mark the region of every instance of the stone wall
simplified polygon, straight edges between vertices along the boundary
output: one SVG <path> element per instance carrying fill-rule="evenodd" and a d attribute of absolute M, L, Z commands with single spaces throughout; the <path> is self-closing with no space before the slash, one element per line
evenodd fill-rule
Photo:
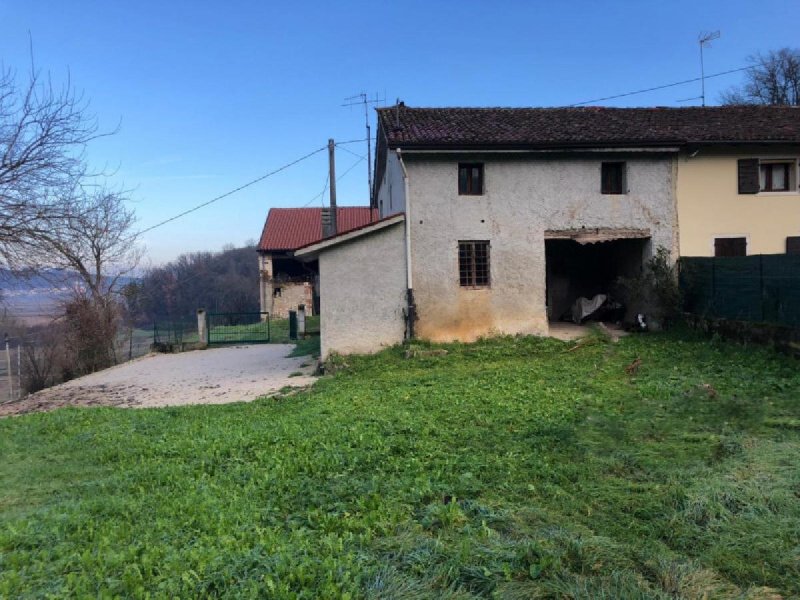
<path fill-rule="evenodd" d="M 275 280 L 271 285 L 271 310 L 268 311 L 272 317 L 279 318 L 288 318 L 288 312 L 291 310 L 297 310 L 299 304 L 303 304 L 306 308 L 306 315 L 313 315 L 313 285 L 309 282 L 283 282 Z"/>

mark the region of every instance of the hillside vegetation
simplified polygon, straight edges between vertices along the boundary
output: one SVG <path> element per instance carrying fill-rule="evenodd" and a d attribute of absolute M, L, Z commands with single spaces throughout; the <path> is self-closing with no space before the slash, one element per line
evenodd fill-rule
<path fill-rule="evenodd" d="M 197 309 L 201 307 L 213 312 L 256 312 L 260 310 L 258 293 L 259 277 L 257 257 L 254 245 L 248 245 L 240 248 L 226 247 L 222 252 L 201 252 L 185 254 L 164 265 L 148 269 L 140 281 L 129 284 L 124 291 L 132 317 L 138 325 L 151 325 L 155 321 L 176 321 L 193 319 Z"/>
<path fill-rule="evenodd" d="M 800 370 L 796 361 L 767 351 L 702 340 L 683 334 L 631 336 L 611 345 L 598 336 L 578 345 L 537 338 L 504 338 L 471 344 L 389 349 L 378 356 L 340 359 L 337 370 L 308 391 L 243 404 L 147 410 L 73 409 L 0 420 L 0 597 L 45 596 L 347 598 L 771 598 L 800 596 L 800 468 Z"/>

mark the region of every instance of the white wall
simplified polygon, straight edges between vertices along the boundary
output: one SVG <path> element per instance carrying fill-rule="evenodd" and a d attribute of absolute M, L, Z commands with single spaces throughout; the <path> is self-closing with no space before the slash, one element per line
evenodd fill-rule
<path fill-rule="evenodd" d="M 383 178 L 378 190 L 377 200 L 381 218 L 394 214 L 400 213 L 405 210 L 405 184 L 401 165 L 395 150 L 387 150 L 387 163 Z"/>
<path fill-rule="evenodd" d="M 404 226 L 402 222 L 356 239 L 325 250 L 319 256 L 321 311 L 321 355 L 324 361 L 332 351 L 342 354 L 374 352 L 403 341 L 405 326 L 403 315 L 406 293 Z"/>
<path fill-rule="evenodd" d="M 458 196 L 457 183 L 458 158 L 402 154 L 408 171 L 413 281 L 419 320 L 415 328 L 420 337 L 435 340 L 469 340 L 492 333 L 548 333 L 545 303 L 546 274 L 544 232 L 548 229 L 567 229 L 585 227 L 649 229 L 652 233 L 652 247 L 665 246 L 677 256 L 676 212 L 674 198 L 674 162 L 671 156 L 588 157 L 472 156 L 462 162 L 484 162 L 485 187 L 483 196 Z M 486 289 L 461 288 L 458 278 L 458 240 L 489 240 L 491 244 L 491 287 Z M 600 173 L 602 160 L 627 160 L 627 194 L 615 196 L 600 194 Z"/>

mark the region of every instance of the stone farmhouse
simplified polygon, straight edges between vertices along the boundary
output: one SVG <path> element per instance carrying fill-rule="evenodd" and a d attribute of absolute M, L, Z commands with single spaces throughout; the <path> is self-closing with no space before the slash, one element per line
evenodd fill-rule
<path fill-rule="evenodd" d="M 321 240 L 325 234 L 329 235 L 334 232 L 324 232 L 322 225 L 323 208 L 273 208 L 269 212 L 257 247 L 260 277 L 259 286 L 261 313 L 267 312 L 276 317 L 287 318 L 289 310 L 297 309 L 298 305 L 304 305 L 308 315 L 319 314 L 320 305 L 318 265 L 315 261 L 300 262 L 291 253 L 299 247 Z M 377 211 L 366 207 L 338 207 L 337 212 L 337 233 L 343 233 L 378 219 Z"/>
<path fill-rule="evenodd" d="M 437 341 L 470 340 L 488 334 L 545 334 L 577 297 L 588 297 L 607 290 L 618 277 L 640 272 L 646 260 L 661 246 L 675 259 L 680 255 L 727 255 L 793 251 L 800 235 L 800 195 L 798 191 L 798 159 L 800 155 L 800 109 L 767 107 L 627 108 L 412 108 L 401 104 L 378 110 L 374 203 L 380 218 L 350 231 L 306 244 L 293 252 L 294 259 L 318 266 L 323 303 L 321 325 L 323 358 L 330 353 L 371 352 L 411 337 Z"/>

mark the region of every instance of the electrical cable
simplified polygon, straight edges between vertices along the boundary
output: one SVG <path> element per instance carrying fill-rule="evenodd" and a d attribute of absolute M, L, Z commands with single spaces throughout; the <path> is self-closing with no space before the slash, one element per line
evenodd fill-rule
<path fill-rule="evenodd" d="M 234 194 L 263 180 L 307 159 L 316 154 L 325 150 L 328 146 L 323 146 L 299 158 L 236 188 L 209 200 L 151 226 L 139 231 L 134 237 L 150 231 L 183 217 L 209 205 Z"/>
<path fill-rule="evenodd" d="M 721 72 L 677 82 L 629 92 L 575 103 L 567 105 L 565 107 L 575 107 L 633 95 L 659 90 L 695 82 L 707 79 L 726 75 L 747 70 L 754 67 L 749 66 L 747 67 L 742 67 Z"/>

